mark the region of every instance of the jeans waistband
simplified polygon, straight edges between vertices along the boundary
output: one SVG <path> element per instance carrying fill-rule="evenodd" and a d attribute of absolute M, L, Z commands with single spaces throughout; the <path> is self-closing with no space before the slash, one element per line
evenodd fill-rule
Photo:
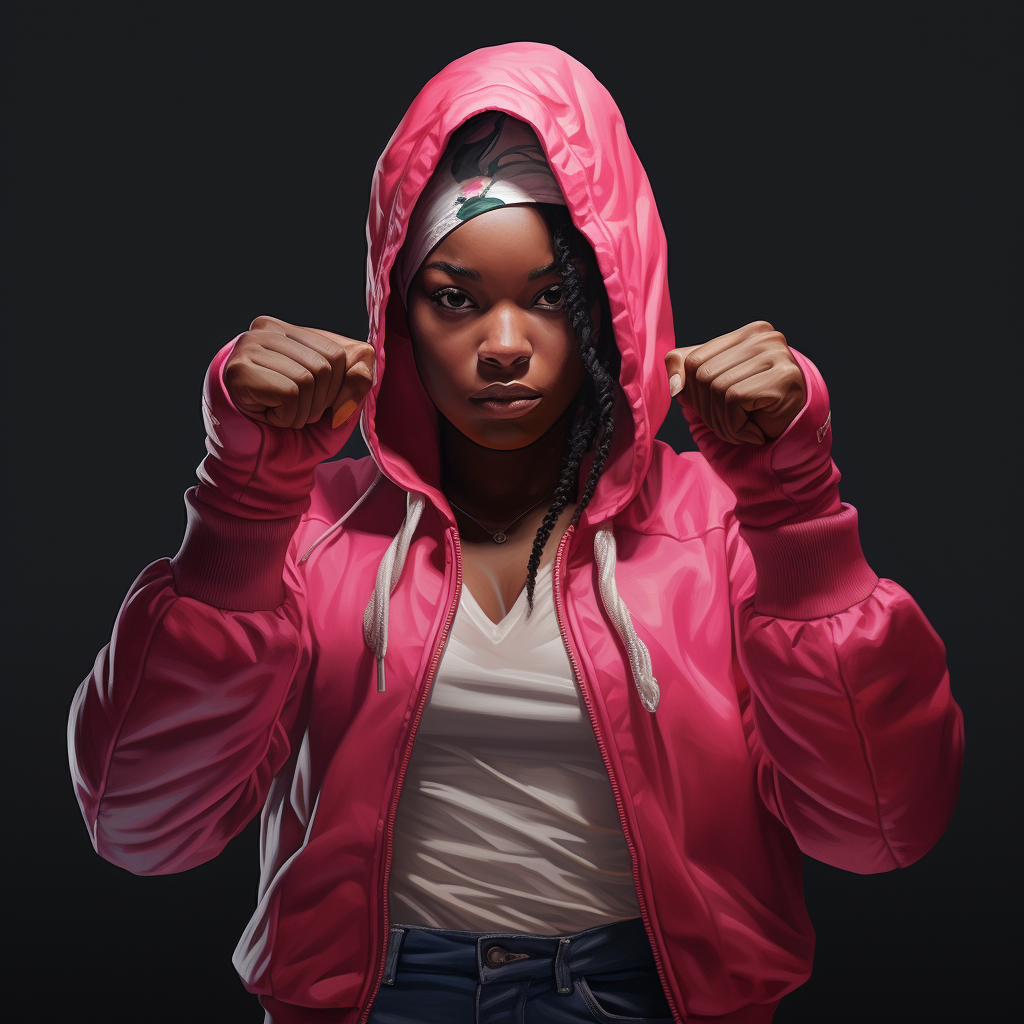
<path fill-rule="evenodd" d="M 424 973 L 460 974 L 478 979 L 481 984 L 511 982 L 554 975 L 555 988 L 559 993 L 570 994 L 573 990 L 571 975 L 656 968 L 641 917 L 599 926 L 569 935 L 538 935 L 525 933 L 457 931 L 395 924 L 391 926 L 383 984 L 393 985 L 398 969 Z"/>

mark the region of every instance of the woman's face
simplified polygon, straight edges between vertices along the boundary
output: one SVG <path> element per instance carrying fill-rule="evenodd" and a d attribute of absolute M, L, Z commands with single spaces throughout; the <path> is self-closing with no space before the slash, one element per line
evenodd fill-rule
<path fill-rule="evenodd" d="M 529 205 L 501 207 L 476 216 L 449 234 L 428 256 L 411 284 L 408 300 L 408 319 L 417 367 L 427 393 L 441 414 L 466 437 L 484 447 L 503 450 L 518 449 L 536 441 L 560 419 L 586 377 L 574 333 L 564 312 L 561 281 L 555 269 L 549 230 L 541 214 Z M 530 389 L 534 397 L 513 401 L 502 385 L 513 383 Z M 494 384 L 498 398 L 488 401 L 480 392 Z"/>

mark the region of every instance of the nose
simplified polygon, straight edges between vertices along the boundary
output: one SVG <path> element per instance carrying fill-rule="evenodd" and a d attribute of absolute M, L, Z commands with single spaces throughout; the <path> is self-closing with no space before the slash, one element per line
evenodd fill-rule
<path fill-rule="evenodd" d="M 498 303 L 487 316 L 481 320 L 482 333 L 478 351 L 478 359 L 492 367 L 506 369 L 528 361 L 533 350 L 528 337 L 527 319 L 514 303 Z"/>

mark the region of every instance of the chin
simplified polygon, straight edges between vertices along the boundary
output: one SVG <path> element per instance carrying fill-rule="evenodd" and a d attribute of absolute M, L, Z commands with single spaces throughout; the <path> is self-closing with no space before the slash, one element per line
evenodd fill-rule
<path fill-rule="evenodd" d="M 508 451 L 527 447 L 543 437 L 550 425 L 525 424 L 520 419 L 506 421 L 487 421 L 481 424 L 479 421 L 470 423 L 450 421 L 457 430 L 477 445 L 494 450 Z"/>
<path fill-rule="evenodd" d="M 540 439 L 545 431 L 533 431 L 529 432 L 504 430 L 505 431 L 483 431 L 463 432 L 472 440 L 480 446 L 494 450 L 509 451 L 527 447 Z"/>

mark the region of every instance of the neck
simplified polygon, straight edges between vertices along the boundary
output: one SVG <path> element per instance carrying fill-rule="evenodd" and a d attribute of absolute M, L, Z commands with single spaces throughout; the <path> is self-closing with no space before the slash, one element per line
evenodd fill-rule
<path fill-rule="evenodd" d="M 573 402 L 547 432 L 534 442 L 522 448 L 509 450 L 491 449 L 473 442 L 443 417 L 439 416 L 443 489 L 455 502 L 484 521 L 501 523 L 553 494 L 559 481 L 566 434 L 572 423 L 575 411 Z"/>

